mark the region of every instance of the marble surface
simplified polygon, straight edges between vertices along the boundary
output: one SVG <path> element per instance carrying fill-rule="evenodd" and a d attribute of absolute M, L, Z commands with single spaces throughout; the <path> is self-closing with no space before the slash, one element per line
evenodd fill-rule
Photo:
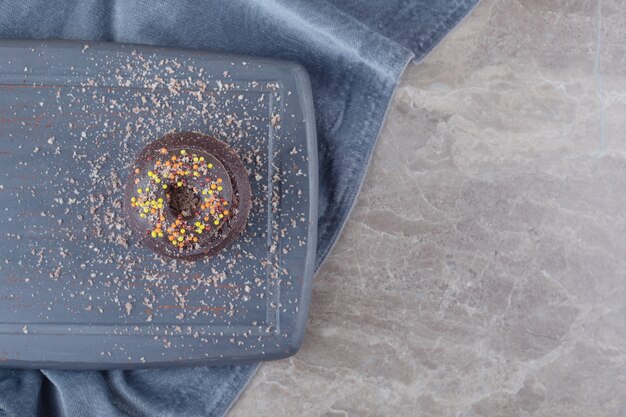
<path fill-rule="evenodd" d="M 494 417 L 517 416 L 626 416 L 626 43 L 626 1 L 554 0 L 484 0 L 475 11 L 422 62 L 409 67 L 398 90 L 357 205 L 340 240 L 316 277 L 312 308 L 304 346 L 294 358 L 263 365 L 228 416 L 423 416 Z"/>

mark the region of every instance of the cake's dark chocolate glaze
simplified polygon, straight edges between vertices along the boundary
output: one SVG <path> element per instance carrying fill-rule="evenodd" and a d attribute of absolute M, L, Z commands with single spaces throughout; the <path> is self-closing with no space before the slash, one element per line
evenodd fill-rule
<path fill-rule="evenodd" d="M 124 211 L 134 232 L 139 236 L 142 243 L 161 255 L 189 260 L 214 255 L 234 241 L 244 230 L 251 206 L 251 190 L 246 169 L 237 154 L 226 144 L 210 136 L 194 132 L 182 132 L 168 134 L 144 148 L 135 162 L 125 188 Z"/>

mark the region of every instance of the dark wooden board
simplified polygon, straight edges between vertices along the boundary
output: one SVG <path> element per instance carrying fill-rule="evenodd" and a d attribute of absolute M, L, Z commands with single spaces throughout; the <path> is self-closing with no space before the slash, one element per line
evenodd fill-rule
<path fill-rule="evenodd" d="M 80 369 L 136 368 L 143 366 L 229 363 L 273 359 L 292 355 L 302 343 L 315 261 L 317 206 L 317 154 L 311 91 L 306 72 L 295 63 L 121 44 L 25 41 L 0 41 L 0 238 L 0 364 L 11 367 L 50 367 Z M 134 158 L 144 146 L 168 132 L 189 130 L 211 134 L 235 148 L 249 171 L 254 203 L 245 232 L 237 243 L 214 258 L 192 262 L 163 259 L 141 245 L 125 223 L 121 205 L 124 182 Z"/>

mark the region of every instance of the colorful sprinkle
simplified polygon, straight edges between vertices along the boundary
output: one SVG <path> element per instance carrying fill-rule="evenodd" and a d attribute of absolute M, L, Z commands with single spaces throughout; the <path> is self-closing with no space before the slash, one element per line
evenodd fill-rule
<path fill-rule="evenodd" d="M 229 218 L 230 211 L 224 208 L 229 204 L 222 196 L 224 180 L 222 178 L 212 179 L 208 174 L 208 169 L 213 168 L 213 163 L 205 163 L 205 158 L 196 154 L 190 154 L 187 150 L 183 149 L 176 152 L 182 156 L 172 155 L 161 160 L 154 161 L 147 174 L 152 185 L 137 189 L 137 197 L 131 197 L 131 206 L 135 208 L 141 218 L 147 218 L 151 227 L 146 233 L 153 238 L 163 238 L 171 242 L 173 246 L 182 250 L 198 241 L 201 234 L 207 230 L 216 230 L 213 225 L 218 226 Z M 175 219 L 169 218 L 166 209 L 165 197 L 171 198 L 169 192 L 160 190 L 167 190 L 172 183 L 174 187 L 192 186 L 195 193 L 204 196 L 196 218 L 189 222 L 180 216 Z M 161 148 L 160 153 L 164 155 L 168 153 L 167 148 Z M 140 184 L 139 177 L 135 183 Z"/>

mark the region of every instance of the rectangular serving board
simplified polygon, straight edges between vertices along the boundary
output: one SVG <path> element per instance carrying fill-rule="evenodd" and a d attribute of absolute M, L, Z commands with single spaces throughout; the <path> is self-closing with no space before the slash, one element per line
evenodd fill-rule
<path fill-rule="evenodd" d="M 317 150 L 312 99 L 308 76 L 301 66 L 288 62 L 132 45 L 57 41 L 2 41 L 0 47 L 0 363 L 4 367 L 102 369 L 253 362 L 286 357 L 296 352 L 303 340 L 314 271 L 317 221 Z M 192 262 L 163 259 L 141 245 L 126 223 L 122 208 L 123 187 L 137 153 L 147 144 L 171 131 L 196 131 L 213 135 L 236 149 L 248 171 L 253 193 L 253 209 L 242 237 L 215 257 Z"/>

